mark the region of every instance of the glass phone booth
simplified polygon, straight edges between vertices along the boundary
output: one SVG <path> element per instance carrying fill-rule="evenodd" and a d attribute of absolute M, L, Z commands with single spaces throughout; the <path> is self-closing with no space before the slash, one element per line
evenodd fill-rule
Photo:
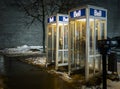
<path fill-rule="evenodd" d="M 55 62 L 55 69 L 58 69 L 59 66 L 64 66 L 68 65 L 68 15 L 61 14 L 57 14 L 57 15 L 52 16 L 48 18 L 47 33 L 47 63 L 50 63 Z"/>
<path fill-rule="evenodd" d="M 108 38 L 107 37 L 107 10 L 100 7 L 92 6 L 93 5 L 88 5 L 79 8 L 70 10 L 69 13 L 69 72 L 70 74 L 72 70 L 76 70 L 81 68 L 85 69 L 85 77 L 87 80 L 90 76 L 91 75 L 95 74 L 96 72 L 100 72 L 101 70 L 101 56 L 99 52 L 98 51 L 97 44 L 97 40 L 104 39 Z"/>

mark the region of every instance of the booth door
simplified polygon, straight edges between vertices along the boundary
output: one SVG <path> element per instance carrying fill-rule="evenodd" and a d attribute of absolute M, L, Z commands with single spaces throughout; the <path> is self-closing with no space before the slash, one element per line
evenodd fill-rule
<path fill-rule="evenodd" d="M 70 49 L 71 53 L 70 51 L 71 54 L 68 54 L 72 57 L 70 57 L 71 63 L 71 67 L 74 69 L 78 69 L 83 66 L 84 66 L 85 54 L 85 46 L 86 32 L 86 19 L 78 19 L 80 20 L 71 21 L 70 24 Z"/>
<path fill-rule="evenodd" d="M 64 24 L 59 24 L 59 30 L 58 43 L 59 41 L 58 46 L 59 44 L 58 48 L 58 66 L 59 66 L 59 64 L 63 64 L 64 66 L 64 63 L 68 63 L 68 24 L 66 24 L 62 23 Z M 61 67 L 63 65 L 60 65 Z"/>
<path fill-rule="evenodd" d="M 94 74 L 95 72 L 95 70 L 101 70 L 101 56 L 98 50 L 97 43 L 98 40 L 105 39 L 106 37 L 106 33 L 107 35 L 106 30 L 106 21 L 101 19 L 90 19 L 90 44 L 89 59 L 89 64 L 90 70 L 94 70 Z"/>
<path fill-rule="evenodd" d="M 56 50 L 56 25 L 51 25 L 49 26 L 48 27 L 48 62 L 54 62 L 55 58 L 56 58 L 55 54 Z"/>

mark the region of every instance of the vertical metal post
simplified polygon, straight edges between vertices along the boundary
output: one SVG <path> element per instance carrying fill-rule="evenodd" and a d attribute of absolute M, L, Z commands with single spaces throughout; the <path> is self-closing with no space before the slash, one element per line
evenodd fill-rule
<path fill-rule="evenodd" d="M 70 19 L 69 21 L 68 25 L 69 23 L 68 27 L 69 31 L 68 32 L 68 73 L 70 76 L 71 68 L 71 32 L 70 23 Z"/>
<path fill-rule="evenodd" d="M 56 53 L 55 64 L 55 68 L 57 71 L 58 67 L 58 55 L 59 43 L 59 25 L 58 20 L 59 18 L 57 17 L 59 17 L 57 13 L 56 22 Z"/>
<path fill-rule="evenodd" d="M 102 64 L 103 64 L 102 68 L 103 72 L 103 89 L 107 89 L 107 87 L 106 84 L 107 86 L 106 79 L 106 73 L 107 75 L 106 66 L 106 55 L 103 51 L 102 58 Z"/>
<path fill-rule="evenodd" d="M 102 62 L 101 64 L 102 60 L 102 56 L 100 56 L 100 59 L 98 61 L 98 65 L 99 69 L 98 67 L 100 74 L 102 71 L 101 66 Z M 100 22 L 100 29 L 98 39 L 99 40 L 103 39 L 102 38 L 102 30 L 103 32 L 102 28 L 103 29 L 101 24 L 101 20 Z"/>
<path fill-rule="evenodd" d="M 64 44 L 65 46 L 64 41 L 64 32 L 65 28 L 64 30 L 64 24 L 62 22 L 62 26 L 63 36 L 63 45 L 62 54 L 63 58 L 62 59 L 62 65 L 64 62 Z"/>
<path fill-rule="evenodd" d="M 92 33 L 93 37 L 92 39 L 94 43 L 93 44 L 93 76 L 95 73 L 95 61 L 96 49 L 96 20 L 95 22 L 96 19 L 94 17 L 94 24 L 93 35 Z"/>
<path fill-rule="evenodd" d="M 54 37 L 53 39 L 54 35 L 54 27 L 52 25 L 52 35 L 51 33 L 52 39 L 52 58 L 51 62 L 53 62 L 54 54 L 53 56 L 54 51 L 53 53 L 54 49 Z"/>
<path fill-rule="evenodd" d="M 77 69 L 77 58 L 76 45 L 77 42 L 76 41 L 76 36 L 77 24 L 75 20 L 74 26 L 75 24 L 74 35 L 75 35 L 74 38 L 75 36 L 74 42 L 75 46 L 74 44 L 74 57 L 75 69 Z"/>
<path fill-rule="evenodd" d="M 46 66 L 47 68 L 48 60 L 48 23 L 47 26 L 47 31 L 45 32 L 47 32 L 46 36 L 47 34 L 46 41 L 47 50 L 46 57 Z"/>
<path fill-rule="evenodd" d="M 89 36 L 89 8 L 86 8 L 86 54 L 85 67 L 85 80 L 87 81 L 89 77 L 89 61 L 88 63 L 89 59 L 89 41 L 90 43 L 89 39 L 90 41 Z"/>

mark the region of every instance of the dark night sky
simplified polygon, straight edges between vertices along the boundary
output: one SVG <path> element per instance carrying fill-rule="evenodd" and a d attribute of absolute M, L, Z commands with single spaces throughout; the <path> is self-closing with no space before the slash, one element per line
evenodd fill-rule
<path fill-rule="evenodd" d="M 15 8 L 14 4 L 11 3 L 13 2 L 10 2 L 4 3 L 4 0 L 2 0 L 0 3 L 0 15 L 1 13 L 0 17 L 1 21 L 0 22 L 0 48 L 8 47 L 12 47 L 19 46 L 27 44 L 28 45 L 42 45 L 42 39 L 41 41 L 42 35 L 42 31 L 40 23 L 36 22 L 29 27 L 31 28 L 26 27 L 26 21 L 30 21 L 31 19 L 25 16 L 25 15 L 22 11 L 17 8 Z"/>
<path fill-rule="evenodd" d="M 14 47 L 26 44 L 29 45 L 42 45 L 42 31 L 41 24 L 37 22 L 34 23 L 29 29 L 26 27 L 25 26 L 25 22 L 31 20 L 31 19 L 25 16 L 24 11 L 23 13 L 20 9 L 16 8 L 15 4 L 14 4 L 13 0 L 1 0 L 0 3 L 0 48 L 10 47 Z M 100 1 L 96 0 L 98 4 L 102 7 L 104 7 L 108 9 L 108 36 L 111 37 L 116 36 L 120 36 L 120 9 L 119 11 L 120 5 L 120 1 L 118 0 L 98 0 Z"/>

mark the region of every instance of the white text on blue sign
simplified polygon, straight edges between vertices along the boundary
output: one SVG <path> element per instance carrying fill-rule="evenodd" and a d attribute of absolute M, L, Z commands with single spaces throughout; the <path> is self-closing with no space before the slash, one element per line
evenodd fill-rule
<path fill-rule="evenodd" d="M 59 21 L 66 22 L 68 22 L 69 18 L 68 20 L 68 16 L 59 16 Z"/>
<path fill-rule="evenodd" d="M 104 10 L 102 10 L 90 8 L 90 14 L 91 16 L 102 17 L 106 17 L 106 11 Z"/>
<path fill-rule="evenodd" d="M 86 11 L 84 7 L 83 9 L 72 11 L 70 13 L 70 18 L 74 18 L 84 16 L 86 15 Z"/>
<path fill-rule="evenodd" d="M 48 23 L 51 23 L 56 21 L 56 16 L 51 16 L 53 17 L 48 18 Z"/>

